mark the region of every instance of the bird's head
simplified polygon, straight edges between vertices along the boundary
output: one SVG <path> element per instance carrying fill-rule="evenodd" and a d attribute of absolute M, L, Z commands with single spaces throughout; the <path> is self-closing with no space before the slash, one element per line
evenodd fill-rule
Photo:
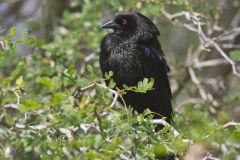
<path fill-rule="evenodd" d="M 105 23 L 100 27 L 103 28 L 108 28 L 112 29 L 117 33 L 126 33 L 138 31 L 136 32 L 141 33 L 149 33 L 159 35 L 159 32 L 157 28 L 153 23 L 153 22 L 143 15 L 137 12 L 132 12 L 128 13 L 120 13 L 116 15 L 114 19 Z"/>
<path fill-rule="evenodd" d="M 116 31 L 123 31 L 121 32 L 133 30 L 135 29 L 137 24 L 136 23 L 136 18 L 134 14 L 130 13 L 120 13 L 122 14 L 117 14 L 114 19 L 105 23 L 100 27 L 103 28 L 107 28 L 114 29 Z"/>

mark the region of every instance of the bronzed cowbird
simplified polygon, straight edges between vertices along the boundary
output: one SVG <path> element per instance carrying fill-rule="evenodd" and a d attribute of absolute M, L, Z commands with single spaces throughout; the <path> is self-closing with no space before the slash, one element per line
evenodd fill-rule
<path fill-rule="evenodd" d="M 101 26 L 103 28 L 109 28 L 115 30 L 112 32 L 105 36 L 101 43 L 100 60 L 100 65 L 103 76 L 106 72 L 113 71 L 113 78 L 118 88 L 122 89 L 124 83 L 128 86 L 136 86 L 138 82 L 146 78 L 153 78 L 154 80 L 153 90 L 150 90 L 145 93 L 130 91 L 123 95 L 123 98 L 127 105 L 133 107 L 138 113 L 142 113 L 147 108 L 155 113 L 153 118 L 155 119 L 159 118 L 166 117 L 167 122 L 171 123 L 172 119 L 171 91 L 167 74 L 170 70 L 167 64 L 165 57 L 158 39 L 159 33 L 158 29 L 153 23 L 153 22 L 143 15 L 137 12 L 132 12 L 128 13 L 123 13 L 117 14 L 113 20 L 108 22 Z"/>

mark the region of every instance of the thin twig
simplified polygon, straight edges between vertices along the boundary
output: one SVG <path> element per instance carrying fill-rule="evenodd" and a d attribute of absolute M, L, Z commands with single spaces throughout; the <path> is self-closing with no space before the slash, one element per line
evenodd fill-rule
<path fill-rule="evenodd" d="M 21 97 L 19 95 L 16 90 L 20 89 L 17 87 L 18 88 L 13 88 L 8 90 L 14 93 L 14 94 L 17 98 L 17 103 L 15 104 L 19 104 L 20 102 Z"/>
<path fill-rule="evenodd" d="M 150 121 L 152 122 L 150 123 L 155 124 L 160 124 L 164 126 L 170 127 L 173 132 L 174 136 L 176 137 L 180 135 L 180 133 L 173 127 L 167 122 L 163 119 L 154 119 Z"/>
<path fill-rule="evenodd" d="M 228 65 L 229 63 L 224 59 L 211 59 L 213 60 L 208 60 L 200 62 L 194 63 L 193 66 L 194 68 L 198 68 L 199 70 L 199 68 L 210 67 L 215 67 L 221 65 Z"/>
<path fill-rule="evenodd" d="M 240 77 L 240 72 L 239 74 L 236 67 L 236 63 L 227 56 L 227 55 L 216 42 L 212 41 L 209 42 L 209 43 L 216 48 L 217 51 L 230 63 L 232 67 L 233 73 L 234 74 Z"/>
<path fill-rule="evenodd" d="M 103 89 L 107 89 L 109 91 L 114 94 L 114 98 L 113 101 L 110 106 L 113 107 L 116 103 L 119 96 L 121 98 L 119 93 L 118 92 L 118 91 L 112 89 L 107 87 L 108 86 L 106 86 L 102 84 L 96 83 L 97 86 L 103 88 Z"/>
<path fill-rule="evenodd" d="M 193 83 L 196 84 L 197 88 L 199 89 L 199 93 L 201 96 L 203 100 L 207 100 L 207 94 L 204 90 L 199 79 L 197 77 L 193 69 L 189 67 L 188 70 Z"/>
<path fill-rule="evenodd" d="M 119 97 L 119 93 L 117 91 L 114 97 L 114 99 L 110 106 L 111 107 L 113 107 L 117 101 L 118 97 Z"/>
<path fill-rule="evenodd" d="M 96 82 L 92 83 L 87 86 L 81 88 L 81 91 L 84 91 L 94 87 L 95 85 L 96 87 Z"/>

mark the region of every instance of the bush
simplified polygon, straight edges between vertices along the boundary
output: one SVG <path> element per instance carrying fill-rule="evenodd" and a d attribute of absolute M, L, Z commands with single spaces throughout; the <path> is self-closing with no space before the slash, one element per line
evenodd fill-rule
<path fill-rule="evenodd" d="M 150 111 L 146 111 L 142 114 L 132 114 L 131 108 L 126 108 L 115 101 L 114 96 L 123 94 L 127 90 L 132 90 L 144 92 L 152 88 L 152 80 L 145 79 L 135 87 L 127 87 L 123 90 L 115 91 L 111 89 L 115 86 L 113 80 L 107 87 L 102 84 L 104 80 L 100 75 L 98 60 L 99 45 L 104 33 L 98 29 L 103 11 L 112 8 L 119 11 L 139 10 L 145 14 L 159 18 L 160 9 L 169 8 L 176 10 L 171 2 L 147 1 L 138 1 L 132 0 L 127 3 L 123 1 L 112 1 L 101 9 L 102 1 L 86 1 L 82 3 L 72 0 L 69 8 L 78 6 L 82 9 L 80 13 L 69 10 L 65 11 L 54 34 L 53 41 L 47 43 L 25 32 L 19 40 L 12 40 L 16 33 L 16 28 L 11 28 L 6 36 L 2 36 L 0 40 L 1 47 L 0 60 L 0 105 L 1 109 L 0 130 L 0 143 L 1 148 L 0 159 L 154 159 L 173 152 L 181 159 L 190 155 L 193 145 L 198 145 L 202 147 L 207 156 L 215 156 L 221 159 L 233 159 L 237 156 L 240 140 L 240 125 L 236 123 L 224 124 L 231 120 L 230 113 L 227 108 L 223 108 L 213 117 L 209 111 L 211 104 L 208 100 L 184 104 L 184 107 L 176 108 L 173 127 L 168 125 L 162 130 L 156 133 L 154 131 L 155 124 L 152 124 Z M 188 4 L 184 1 L 178 0 L 175 5 L 181 10 L 197 11 L 194 3 Z M 222 103 L 226 105 L 239 102 L 239 95 L 230 94 Z M 26 56 L 20 56 L 18 46 L 31 47 L 32 53 Z M 202 6 L 201 12 L 207 13 L 215 11 L 215 8 Z M 174 99 L 174 106 L 178 105 L 179 99 Z M 111 72 L 105 77 L 111 80 Z"/>

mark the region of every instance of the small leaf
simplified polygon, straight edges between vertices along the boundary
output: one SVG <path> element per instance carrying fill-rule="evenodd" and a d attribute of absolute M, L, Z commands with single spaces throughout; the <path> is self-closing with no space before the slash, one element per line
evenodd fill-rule
<path fill-rule="evenodd" d="M 16 81 L 16 85 L 20 87 L 24 87 L 26 85 L 24 81 L 22 76 L 20 76 Z"/>
<path fill-rule="evenodd" d="M 167 150 L 165 146 L 161 144 L 158 145 L 154 147 L 154 152 L 157 157 L 162 157 L 166 155 L 167 155 Z"/>
<path fill-rule="evenodd" d="M 109 88 L 113 88 L 117 85 L 116 84 L 113 80 L 114 79 L 110 79 L 110 81 L 108 86 Z"/>
<path fill-rule="evenodd" d="M 84 109 L 85 104 L 87 100 L 87 98 L 85 97 L 83 97 L 80 102 L 79 104 L 79 108 L 82 109 Z"/>
<path fill-rule="evenodd" d="M 148 78 L 144 78 L 143 81 L 143 86 L 146 86 L 148 82 Z"/>
<path fill-rule="evenodd" d="M 27 37 L 27 38 L 25 42 L 25 45 L 28 47 L 34 47 L 36 45 L 36 41 L 35 37 L 31 36 Z"/>
<path fill-rule="evenodd" d="M 111 71 L 110 70 L 108 74 L 110 78 L 111 77 L 113 76 L 113 72 Z"/>
<path fill-rule="evenodd" d="M 123 88 L 125 89 L 129 89 L 129 87 L 125 84 L 123 84 Z"/>
<path fill-rule="evenodd" d="M 113 72 L 111 71 L 107 72 L 109 73 L 105 72 L 104 76 L 106 79 L 110 79 L 113 75 Z"/>
<path fill-rule="evenodd" d="M 140 93 L 143 89 L 143 82 L 141 81 L 139 81 L 137 87 L 137 88 Z"/>
<path fill-rule="evenodd" d="M 14 36 L 16 35 L 16 28 L 15 27 L 11 27 L 9 31 L 8 37 L 6 38 L 10 39 Z"/>
<path fill-rule="evenodd" d="M 92 65 L 87 65 L 87 68 L 88 72 L 93 73 L 93 69 Z"/>
<path fill-rule="evenodd" d="M 230 54 L 230 58 L 233 60 L 240 60 L 240 50 L 233 50 L 235 51 L 231 51 Z"/>

